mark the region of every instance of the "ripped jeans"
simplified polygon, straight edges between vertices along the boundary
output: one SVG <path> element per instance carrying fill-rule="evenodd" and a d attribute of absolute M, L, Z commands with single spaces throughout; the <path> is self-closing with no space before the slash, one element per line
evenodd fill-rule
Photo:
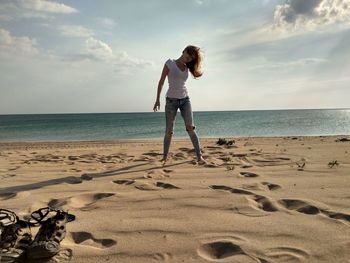
<path fill-rule="evenodd" d="M 176 116 L 178 109 L 180 109 L 181 114 L 184 120 L 185 126 L 194 147 L 197 157 L 201 156 L 202 154 L 200 147 L 199 139 L 195 131 L 195 127 L 193 121 L 193 115 L 189 96 L 182 99 L 172 98 L 166 97 L 165 115 L 166 117 L 166 130 L 164 138 L 163 158 L 167 158 L 173 133 Z"/>

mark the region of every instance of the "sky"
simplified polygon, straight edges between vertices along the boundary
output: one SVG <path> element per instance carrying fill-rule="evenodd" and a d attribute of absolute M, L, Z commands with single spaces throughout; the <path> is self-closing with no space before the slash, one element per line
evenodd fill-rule
<path fill-rule="evenodd" d="M 186 45 L 195 45 L 201 48 L 203 56 L 203 77 L 195 79 L 190 76 L 186 84 L 194 111 L 344 108 L 350 108 L 350 0 L 122 0 L 0 0 L 0 114 L 81 113 L 122 112 L 151 112 L 155 101 L 158 83 L 165 61 L 170 58 L 178 59 Z M 168 85 L 166 79 L 161 96 L 161 108 L 164 112 L 165 95 Z"/>

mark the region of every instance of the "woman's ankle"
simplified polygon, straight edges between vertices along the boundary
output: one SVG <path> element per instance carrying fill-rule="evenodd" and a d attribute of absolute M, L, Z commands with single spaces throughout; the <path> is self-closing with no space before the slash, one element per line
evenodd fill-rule
<path fill-rule="evenodd" d="M 204 160 L 203 155 L 198 155 L 197 158 L 198 162 L 200 160 Z"/>

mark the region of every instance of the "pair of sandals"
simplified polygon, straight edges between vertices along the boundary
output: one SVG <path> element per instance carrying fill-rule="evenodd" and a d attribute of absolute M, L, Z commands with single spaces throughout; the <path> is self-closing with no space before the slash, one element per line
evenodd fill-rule
<path fill-rule="evenodd" d="M 19 262 L 25 259 L 37 259 L 51 257 L 58 253 L 60 249 L 60 243 L 64 238 L 66 234 L 66 223 L 70 222 L 75 220 L 75 216 L 64 211 L 53 209 L 49 207 L 44 207 L 32 212 L 31 217 L 28 221 L 20 219 L 14 212 L 4 209 L 0 209 L 0 263 L 5 263 Z M 34 239 L 32 237 L 31 228 L 36 226 L 40 226 L 40 227 Z"/>

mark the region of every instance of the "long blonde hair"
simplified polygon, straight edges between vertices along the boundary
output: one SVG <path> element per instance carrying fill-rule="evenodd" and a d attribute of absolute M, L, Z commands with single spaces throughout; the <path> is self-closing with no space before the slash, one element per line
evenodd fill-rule
<path fill-rule="evenodd" d="M 192 45 L 188 45 L 184 50 L 185 51 L 190 55 L 194 57 L 195 58 L 191 61 L 186 63 L 186 65 L 193 76 L 195 78 L 201 77 L 203 74 L 201 71 L 202 56 L 200 48 Z"/>

